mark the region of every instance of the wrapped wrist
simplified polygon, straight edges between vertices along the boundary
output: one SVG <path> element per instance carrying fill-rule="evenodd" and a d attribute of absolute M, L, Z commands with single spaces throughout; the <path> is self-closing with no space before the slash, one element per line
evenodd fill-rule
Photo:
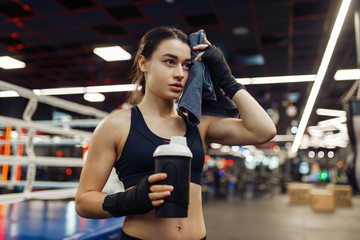
<path fill-rule="evenodd" d="M 245 86 L 240 83 L 236 82 L 235 78 L 233 83 L 228 85 L 224 87 L 222 87 L 223 91 L 224 91 L 225 95 L 231 99 L 232 99 L 237 92 L 242 89 L 246 89 Z"/>
<path fill-rule="evenodd" d="M 144 214 L 150 211 L 154 208 L 148 194 L 150 192 L 150 188 L 151 184 L 148 181 L 146 176 L 133 188 L 125 192 L 121 192 L 113 194 L 106 196 L 102 205 L 103 209 L 108 212 L 114 217 L 117 217 L 131 215 Z"/>
<path fill-rule="evenodd" d="M 225 95 L 232 99 L 236 92 L 241 89 L 245 88 L 243 85 L 237 82 L 232 74 L 230 69 L 227 63 L 225 58 L 220 49 L 212 45 L 209 45 L 202 56 L 202 60 L 208 67 L 210 75 L 212 81 L 222 89 L 225 93 Z"/>

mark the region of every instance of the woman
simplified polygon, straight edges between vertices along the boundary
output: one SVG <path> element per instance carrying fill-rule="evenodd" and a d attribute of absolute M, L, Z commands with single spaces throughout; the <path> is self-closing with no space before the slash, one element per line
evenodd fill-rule
<path fill-rule="evenodd" d="M 275 135 L 276 130 L 271 120 L 263 109 L 248 93 L 243 87 L 234 80 L 221 52 L 208 42 L 195 46 L 194 50 L 202 51 L 194 61 L 204 61 L 209 67 L 212 80 L 223 89 L 226 94 L 233 100 L 241 114 L 242 119 L 234 119 L 209 116 L 202 116 L 200 124 L 196 126 L 191 126 L 185 121 L 184 114 L 175 109 L 175 100 L 179 98 L 187 81 L 191 62 L 191 53 L 187 37 L 184 33 L 177 29 L 165 27 L 158 27 L 145 34 L 140 43 L 139 48 L 134 60 L 134 82 L 142 87 L 140 92 L 134 92 L 131 101 L 137 107 L 114 112 L 104 119 L 95 130 L 90 145 L 87 158 L 80 179 L 76 200 L 76 209 L 79 215 L 88 218 L 104 218 L 122 216 L 126 216 L 123 225 L 121 239 L 206 239 L 206 231 L 202 211 L 201 188 L 200 181 L 202 168 L 204 161 L 204 154 L 209 143 L 215 142 L 228 145 L 260 144 L 269 140 Z M 165 173 L 153 174 L 154 166 L 152 155 L 157 145 L 163 144 L 172 136 L 186 136 L 188 143 L 193 154 L 188 214 L 188 218 L 155 218 L 154 208 L 161 205 L 166 197 L 170 196 L 174 187 L 167 185 L 154 184 L 167 178 Z M 114 166 L 127 191 L 109 195 L 101 192 L 111 171 Z"/>

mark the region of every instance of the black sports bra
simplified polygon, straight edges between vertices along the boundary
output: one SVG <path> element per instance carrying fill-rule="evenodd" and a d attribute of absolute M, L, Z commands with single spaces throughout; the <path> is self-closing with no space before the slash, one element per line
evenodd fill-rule
<path fill-rule="evenodd" d="M 131 122 L 129 134 L 125 143 L 122 154 L 118 161 L 114 165 L 119 178 L 123 182 L 125 189 L 126 189 L 137 184 L 138 181 L 144 177 L 154 173 L 154 164 L 153 153 L 158 146 L 164 144 L 169 143 L 169 139 L 162 138 L 156 135 L 148 128 L 142 115 L 138 107 L 136 106 L 131 109 Z M 186 132 L 185 136 L 187 139 L 187 143 L 193 155 L 193 159 L 191 161 L 191 176 L 190 181 L 197 184 L 201 184 L 201 178 L 204 162 L 204 151 L 201 138 L 197 127 L 191 125 L 186 121 L 186 117 L 183 113 L 179 111 L 186 124 Z"/>

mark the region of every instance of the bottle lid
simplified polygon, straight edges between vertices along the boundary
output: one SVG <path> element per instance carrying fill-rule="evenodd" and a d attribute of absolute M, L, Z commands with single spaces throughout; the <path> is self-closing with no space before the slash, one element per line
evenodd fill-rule
<path fill-rule="evenodd" d="M 188 147 L 187 146 L 187 142 L 185 137 L 181 136 L 172 136 L 169 144 L 166 144 L 158 146 L 154 152 L 153 157 L 162 156 L 183 156 L 192 158 L 192 153 Z"/>

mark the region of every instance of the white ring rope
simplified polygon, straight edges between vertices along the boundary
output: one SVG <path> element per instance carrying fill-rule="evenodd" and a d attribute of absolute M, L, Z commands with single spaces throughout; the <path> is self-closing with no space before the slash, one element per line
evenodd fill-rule
<path fill-rule="evenodd" d="M 81 167 L 84 163 L 85 162 L 81 158 L 55 157 L 42 157 L 44 156 L 28 157 L 12 156 L 6 157 L 0 156 L 0 164 L 8 163 L 10 165 L 26 165 L 30 163 L 34 163 L 38 165 L 44 166 L 75 167 Z"/>
<path fill-rule="evenodd" d="M 24 201 L 29 199 L 50 200 L 56 200 L 63 199 L 72 198 L 75 196 L 77 188 L 70 188 L 68 189 L 64 189 L 46 190 L 31 192 L 16 193 L 0 195 L 0 203 L 12 203 Z"/>
<path fill-rule="evenodd" d="M 83 158 L 64 158 L 40 156 L 35 156 L 34 149 L 36 130 L 43 132 L 62 136 L 73 137 L 72 143 L 84 142 L 88 142 L 92 136 L 91 132 L 74 129 L 71 129 L 72 124 L 77 124 L 81 127 L 95 127 L 108 113 L 94 108 L 58 98 L 50 96 L 41 96 L 37 95 L 31 90 L 0 80 L 0 89 L 16 91 L 21 96 L 30 99 L 23 114 L 23 120 L 0 115 L 0 127 L 9 126 L 28 129 L 27 137 L 22 140 L 11 140 L 10 144 L 14 147 L 18 144 L 25 144 L 26 157 L 18 156 L 0 156 L 0 164 L 7 164 L 15 167 L 18 165 L 27 165 L 27 170 L 26 181 L 15 181 L 14 178 L 5 183 L 1 183 L 0 186 L 24 186 L 24 191 L 21 193 L 16 193 L 0 195 L 0 202 L 14 202 L 23 201 L 29 199 L 50 199 L 71 198 L 75 197 L 77 182 L 68 182 L 36 181 L 36 165 L 47 166 L 70 167 L 82 167 L 84 163 Z M 38 123 L 31 120 L 31 119 L 37 108 L 38 102 L 40 102 L 66 110 L 78 113 L 83 115 L 94 116 L 99 119 L 84 120 L 59 122 L 51 121 L 43 121 Z M 47 190 L 32 192 L 34 186 L 57 188 L 65 188 L 67 189 Z"/>
<path fill-rule="evenodd" d="M 25 121 L 20 119 L 8 117 L 6 116 L 0 116 L 0 122 L 3 124 L 7 124 L 13 126 L 28 128 L 33 128 L 43 132 L 54 134 L 72 136 L 79 136 L 83 137 L 88 140 L 91 136 L 92 134 L 91 132 L 74 129 L 68 129 L 54 126 L 50 126 L 43 124 L 39 124 L 32 121 Z"/>
<path fill-rule="evenodd" d="M 11 90 L 16 92 L 21 96 L 25 98 L 30 98 L 28 99 L 34 98 L 43 103 L 63 109 L 82 114 L 84 115 L 93 116 L 97 117 L 102 118 L 108 115 L 108 113 L 89 106 L 79 104 L 52 96 L 41 96 L 35 94 L 32 90 L 19 86 L 0 80 L 0 89 L 7 90 Z"/>
<path fill-rule="evenodd" d="M 27 173 L 26 178 L 27 179 L 26 183 L 27 183 L 24 189 L 24 192 L 31 192 L 33 188 L 33 183 L 35 182 L 36 176 L 36 163 L 32 162 L 29 162 L 28 165 Z M 33 158 L 35 158 L 34 143 L 34 137 L 36 133 L 36 129 L 34 128 L 30 128 L 28 131 L 28 140 L 26 143 L 26 147 L 25 149 L 28 157 Z"/>
<path fill-rule="evenodd" d="M 37 99 L 32 97 L 33 98 L 30 98 L 28 103 L 23 114 L 23 119 L 26 121 L 31 121 L 31 119 L 36 110 L 38 105 L 38 101 Z"/>

